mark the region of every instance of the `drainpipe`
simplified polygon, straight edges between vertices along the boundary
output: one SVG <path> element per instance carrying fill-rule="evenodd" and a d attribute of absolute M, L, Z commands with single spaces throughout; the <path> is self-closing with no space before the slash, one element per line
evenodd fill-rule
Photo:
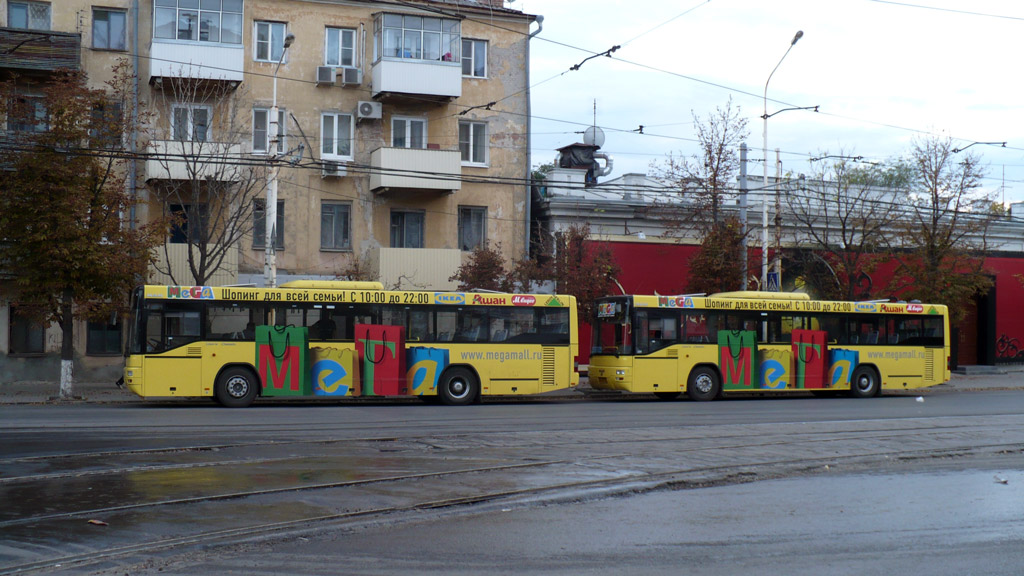
<path fill-rule="evenodd" d="M 526 144 L 526 186 L 527 190 L 525 206 L 525 232 L 524 255 L 527 260 L 530 256 L 531 226 L 532 214 L 531 206 L 532 202 L 532 156 L 531 152 L 532 140 L 532 113 L 530 83 L 530 40 L 542 31 L 544 15 L 537 15 L 535 20 L 538 25 L 538 29 L 528 35 L 525 46 L 526 54 L 526 109 L 527 121 Z"/>
<path fill-rule="evenodd" d="M 133 14 L 133 35 L 132 56 L 133 66 L 131 128 L 129 144 L 131 155 L 129 175 L 129 184 L 132 203 L 130 207 L 129 225 L 133 230 L 136 226 L 137 178 L 137 131 L 139 96 L 139 46 L 138 42 L 139 34 L 139 0 L 133 0 L 132 8 Z"/>

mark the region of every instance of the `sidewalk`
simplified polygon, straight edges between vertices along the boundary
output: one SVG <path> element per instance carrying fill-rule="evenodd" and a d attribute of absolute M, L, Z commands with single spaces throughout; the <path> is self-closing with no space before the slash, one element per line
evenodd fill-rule
<path fill-rule="evenodd" d="M 24 381 L 22 382 L 0 382 L 0 405 L 18 404 L 71 403 L 119 403 L 141 401 L 137 396 L 125 389 L 120 389 L 112 382 L 75 382 L 72 389 L 74 398 L 64 401 L 57 399 L 59 392 L 59 384 L 55 381 Z M 933 392 L 948 391 L 1019 390 L 1024 390 L 1024 364 L 994 367 L 968 367 L 965 373 L 954 373 L 950 381 L 942 385 L 908 392 L 925 395 Z M 574 389 L 545 394 L 579 396 L 579 392 Z M 584 376 L 580 386 L 581 390 L 590 388 Z"/>

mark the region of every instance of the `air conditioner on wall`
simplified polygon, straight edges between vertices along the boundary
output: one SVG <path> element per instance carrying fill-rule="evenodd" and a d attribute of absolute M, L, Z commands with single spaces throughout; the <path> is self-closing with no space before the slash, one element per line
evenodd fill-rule
<path fill-rule="evenodd" d="M 346 86 L 357 86 L 362 84 L 363 72 L 361 68 L 342 68 L 340 77 L 338 78 L 341 85 Z"/>
<path fill-rule="evenodd" d="M 334 85 L 336 81 L 336 69 L 331 66 L 318 66 L 317 71 L 316 82 L 317 86 L 330 85 Z"/>
<path fill-rule="evenodd" d="M 378 119 L 382 118 L 382 105 L 380 102 L 368 101 L 359 101 L 357 107 L 356 113 L 357 119 Z"/>
<path fill-rule="evenodd" d="M 341 162 L 333 161 L 328 161 L 322 161 L 322 170 L 321 174 L 322 178 L 335 178 L 347 176 L 347 166 Z"/>

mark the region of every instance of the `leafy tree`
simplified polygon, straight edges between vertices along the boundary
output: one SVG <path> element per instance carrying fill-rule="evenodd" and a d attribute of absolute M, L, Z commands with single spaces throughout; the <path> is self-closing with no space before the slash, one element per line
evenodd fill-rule
<path fill-rule="evenodd" d="M 788 194 L 789 211 L 798 226 L 794 240 L 799 249 L 792 253 L 804 278 L 821 298 L 840 300 L 858 300 L 872 297 L 869 286 L 864 283 L 880 262 L 888 258 L 891 231 L 899 213 L 893 207 L 905 204 L 907 177 L 900 166 L 858 166 L 855 159 L 841 155 L 831 162 L 824 163 L 814 179 L 801 190 Z"/>
<path fill-rule="evenodd" d="M 487 290 L 505 292 L 512 290 L 510 281 L 504 266 L 504 260 L 501 253 L 500 246 L 494 247 L 487 245 L 482 245 L 474 249 L 466 263 L 459 267 L 454 275 L 449 278 L 450 281 L 458 281 L 458 290 L 466 291 L 473 290 Z"/>
<path fill-rule="evenodd" d="M 576 297 L 581 319 L 589 321 L 593 312 L 593 303 L 596 298 L 612 293 L 614 289 L 614 278 L 620 273 L 620 269 L 607 245 L 591 242 L 589 226 L 584 224 L 573 224 L 568 229 L 555 234 L 555 251 L 553 259 L 553 278 L 556 284 L 556 291 L 561 294 L 568 294 Z"/>
<path fill-rule="evenodd" d="M 992 279 L 985 269 L 983 256 L 987 248 L 987 231 L 996 217 L 989 208 L 992 204 L 992 196 L 980 190 L 984 173 L 978 156 L 969 153 L 955 157 L 950 139 L 933 137 L 915 141 L 911 155 L 914 180 L 908 207 L 896 225 L 899 245 L 905 252 L 897 253 L 900 264 L 891 288 L 906 298 L 949 305 L 951 323 L 957 324 L 964 318 L 971 298 L 991 288 Z"/>
<path fill-rule="evenodd" d="M 745 255 L 735 249 L 737 240 L 742 244 L 742 228 L 733 216 L 727 214 L 725 208 L 736 196 L 734 182 L 740 167 L 738 147 L 748 135 L 747 120 L 741 116 L 739 107 L 733 107 L 731 98 L 724 107 L 719 107 L 703 119 L 693 114 L 698 140 L 699 152 L 688 157 L 671 155 L 662 164 L 653 166 L 655 178 L 679 191 L 679 198 L 658 204 L 655 211 L 665 224 L 667 235 L 679 238 L 696 237 L 701 243 L 699 262 L 691 266 L 690 289 L 708 293 L 718 291 L 717 286 L 732 290 L 746 286 L 742 264 Z M 736 265 L 721 266 L 728 261 Z"/>
<path fill-rule="evenodd" d="M 0 94 L 7 105 L 7 122 L 11 129 L 7 145 L 0 147 L 0 185 L 4 191 L 0 196 L 0 257 L 7 269 L 15 271 L 18 301 L 43 321 L 56 322 L 62 329 L 60 397 L 72 396 L 73 372 L 73 320 L 109 318 L 111 313 L 124 310 L 133 285 L 144 279 L 153 246 L 162 236 L 161 224 L 145 226 L 124 219 L 138 202 L 126 182 L 131 160 L 122 147 L 122 136 L 142 127 L 132 124 L 144 120 L 144 114 L 132 114 L 130 66 L 121 63 L 106 90 L 90 89 L 84 72 L 60 69 L 41 85 L 31 87 L 15 78 L 0 84 Z"/>

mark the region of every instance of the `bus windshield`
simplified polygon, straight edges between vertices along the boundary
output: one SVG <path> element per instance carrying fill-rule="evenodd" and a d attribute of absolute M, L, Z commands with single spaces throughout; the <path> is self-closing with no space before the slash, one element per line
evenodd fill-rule
<path fill-rule="evenodd" d="M 628 301 L 624 299 L 609 299 L 599 303 L 596 312 L 596 316 L 593 322 L 592 354 L 628 354 L 632 352 L 631 333 L 631 325 L 629 319 L 629 310 Z"/>

